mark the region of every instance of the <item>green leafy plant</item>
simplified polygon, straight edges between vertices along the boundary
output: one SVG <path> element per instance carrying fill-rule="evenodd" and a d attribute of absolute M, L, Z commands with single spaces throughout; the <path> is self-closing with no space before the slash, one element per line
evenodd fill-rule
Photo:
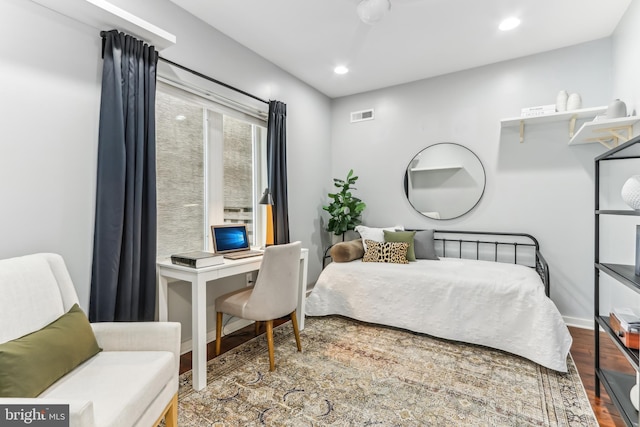
<path fill-rule="evenodd" d="M 354 229 L 357 225 L 361 224 L 361 214 L 367 205 L 358 198 L 353 196 L 352 191 L 357 188 L 353 187 L 359 176 L 353 176 L 353 170 L 350 170 L 345 180 L 334 178 L 334 186 L 341 190 L 335 193 L 329 193 L 328 196 L 333 201 L 327 206 L 323 206 L 323 209 L 329 213 L 331 217 L 328 223 L 327 230 L 337 235 L 343 235 L 346 231 Z"/>

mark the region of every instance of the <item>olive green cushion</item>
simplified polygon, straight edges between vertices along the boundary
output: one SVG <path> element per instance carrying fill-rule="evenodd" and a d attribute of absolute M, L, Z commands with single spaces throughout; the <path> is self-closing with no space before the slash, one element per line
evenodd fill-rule
<path fill-rule="evenodd" d="M 87 317 L 76 303 L 70 311 L 43 328 L 20 338 L 0 344 L 0 397 L 36 397 L 63 376 L 85 361 L 101 351 Z"/>
<path fill-rule="evenodd" d="M 409 244 L 406 257 L 408 261 L 416 261 L 416 258 L 414 248 L 414 237 L 416 233 L 415 231 L 390 231 L 384 230 L 384 236 L 385 242 L 404 242 Z"/>

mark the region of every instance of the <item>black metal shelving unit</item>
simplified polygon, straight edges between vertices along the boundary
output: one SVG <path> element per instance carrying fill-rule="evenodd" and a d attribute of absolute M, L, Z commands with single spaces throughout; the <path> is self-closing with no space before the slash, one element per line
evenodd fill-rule
<path fill-rule="evenodd" d="M 636 427 L 640 426 L 640 416 L 631 403 L 629 395 L 631 389 L 636 382 L 635 375 L 602 368 L 601 364 L 599 328 L 602 328 L 617 348 L 625 357 L 636 372 L 640 371 L 640 351 L 627 348 L 611 325 L 608 315 L 600 315 L 600 273 L 605 274 L 634 291 L 640 293 L 640 276 L 635 276 L 635 266 L 600 262 L 600 217 L 605 215 L 620 216 L 640 216 L 640 211 L 630 210 L 622 210 L 600 209 L 600 162 L 631 159 L 640 159 L 640 137 L 636 137 L 625 143 L 608 151 L 595 159 L 595 240 L 594 263 L 594 309 L 595 353 L 595 393 L 598 398 L 601 390 L 600 386 L 603 385 L 619 412 L 626 425 Z"/>

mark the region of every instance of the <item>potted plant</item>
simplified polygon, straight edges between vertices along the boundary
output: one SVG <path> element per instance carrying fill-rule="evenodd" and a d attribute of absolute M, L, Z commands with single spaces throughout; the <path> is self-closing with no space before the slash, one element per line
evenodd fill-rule
<path fill-rule="evenodd" d="M 334 178 L 334 186 L 340 190 L 335 193 L 329 193 L 328 196 L 333 201 L 327 206 L 323 206 L 323 209 L 330 213 L 330 218 L 327 226 L 327 230 L 337 236 L 341 236 L 344 242 L 344 233 L 350 230 L 354 230 L 357 225 L 361 224 L 361 214 L 367 205 L 358 198 L 353 196 L 352 191 L 357 188 L 353 187 L 359 176 L 353 176 L 353 170 L 350 170 L 345 180 Z"/>

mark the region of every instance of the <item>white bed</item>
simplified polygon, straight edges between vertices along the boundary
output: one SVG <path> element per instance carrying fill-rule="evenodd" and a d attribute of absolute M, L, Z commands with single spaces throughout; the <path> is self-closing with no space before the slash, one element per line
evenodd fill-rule
<path fill-rule="evenodd" d="M 341 315 L 367 322 L 397 327 L 438 337 L 491 347 L 524 357 L 550 369 L 567 372 L 566 359 L 573 339 L 554 303 L 545 294 L 545 287 L 535 270 L 526 266 L 497 262 L 450 258 L 442 258 L 436 261 L 420 260 L 407 264 L 367 263 L 358 260 L 342 263 L 331 263 L 322 272 L 312 292 L 306 301 L 306 316 Z"/>

